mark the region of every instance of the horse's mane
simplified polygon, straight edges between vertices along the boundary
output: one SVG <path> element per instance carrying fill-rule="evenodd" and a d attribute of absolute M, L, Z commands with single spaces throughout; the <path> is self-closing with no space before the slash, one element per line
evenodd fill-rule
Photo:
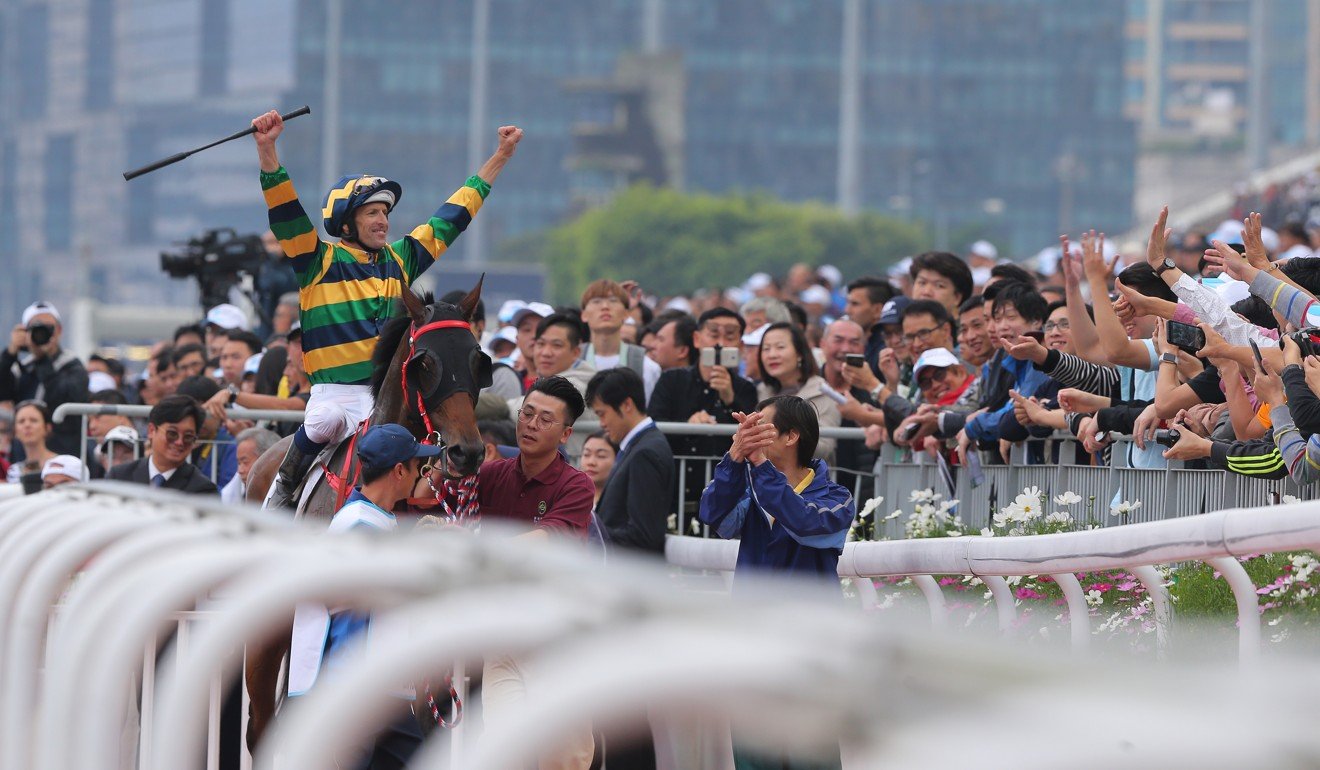
<path fill-rule="evenodd" d="M 391 362 L 404 336 L 409 328 L 411 321 L 400 299 L 396 304 L 396 312 L 402 312 L 385 321 L 372 356 L 373 373 L 370 386 L 373 399 L 378 399 Z M 422 292 L 420 296 L 422 303 L 429 306 L 435 302 L 432 292 Z"/>

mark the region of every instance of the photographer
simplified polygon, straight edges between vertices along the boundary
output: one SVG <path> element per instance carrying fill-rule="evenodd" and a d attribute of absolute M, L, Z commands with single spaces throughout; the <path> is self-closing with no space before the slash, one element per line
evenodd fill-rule
<path fill-rule="evenodd" d="M 52 412 L 65 402 L 88 402 L 88 374 L 82 362 L 61 347 L 62 328 L 60 315 L 54 305 L 38 300 L 23 311 L 21 324 L 13 328 L 9 344 L 0 356 L 0 401 L 41 400 Z M 48 441 L 49 447 L 57 454 L 79 454 L 81 442 L 80 420 L 69 419 L 56 426 Z"/>

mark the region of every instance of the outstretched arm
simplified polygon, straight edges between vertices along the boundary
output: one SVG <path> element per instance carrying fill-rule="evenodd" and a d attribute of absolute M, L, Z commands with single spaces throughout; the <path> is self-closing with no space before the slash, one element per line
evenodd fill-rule
<path fill-rule="evenodd" d="M 493 184 L 509 160 L 513 155 L 523 135 L 523 130 L 515 126 L 502 126 L 498 129 L 499 143 L 497 150 L 482 166 L 476 174 L 488 184 Z"/>
<path fill-rule="evenodd" d="M 1149 351 L 1143 342 L 1129 339 L 1111 303 L 1106 301 L 1108 288 L 1107 281 L 1110 268 L 1105 262 L 1103 254 L 1104 234 L 1091 231 L 1083 236 L 1083 262 L 1086 275 L 1091 287 L 1095 324 L 1101 347 L 1108 361 L 1113 364 L 1148 371 L 1151 367 Z"/>

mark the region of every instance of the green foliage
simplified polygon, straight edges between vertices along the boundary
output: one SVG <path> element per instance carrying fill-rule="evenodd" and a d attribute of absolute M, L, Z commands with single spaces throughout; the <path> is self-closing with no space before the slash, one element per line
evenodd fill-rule
<path fill-rule="evenodd" d="M 922 227 L 869 213 L 851 219 L 832 208 L 813 202 L 788 203 L 762 195 L 726 195 L 692 194 L 640 185 L 624 191 L 607 206 L 587 212 L 575 220 L 538 235 L 539 245 L 527 238 L 501 250 L 506 257 L 541 258 L 549 273 L 552 296 L 558 301 L 572 301 L 589 281 L 602 277 L 636 279 L 651 292 L 664 295 L 737 285 L 756 270 L 782 275 L 793 263 L 833 264 L 850 276 L 879 272 L 898 259 L 925 249 Z"/>

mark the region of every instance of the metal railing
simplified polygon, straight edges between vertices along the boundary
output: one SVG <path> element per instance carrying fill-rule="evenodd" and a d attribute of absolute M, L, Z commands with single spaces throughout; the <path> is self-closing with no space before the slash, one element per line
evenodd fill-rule
<path fill-rule="evenodd" d="M 1049 498 L 1068 490 L 1082 496 L 1085 522 L 1102 526 L 1177 518 L 1233 507 L 1275 504 L 1287 496 L 1301 500 L 1314 499 L 1320 492 L 1315 485 L 1301 486 L 1289 479 L 1263 480 L 1217 470 L 1186 469 L 1176 461 L 1159 470 L 1127 466 L 1129 439 L 1121 439 L 1113 446 L 1111 465 L 1077 465 L 1076 438 L 1062 433 L 1038 442 L 1046 458 L 1058 458 L 1057 462 L 1026 464 L 1020 449 L 1008 465 L 989 452 L 981 453 L 984 482 L 977 487 L 964 469 L 953 467 L 946 476 L 931 457 L 886 444 L 873 468 L 830 468 L 837 481 L 842 471 L 858 506 L 876 495 L 884 498 L 885 511 L 904 509 L 904 516 L 878 524 L 876 538 L 903 538 L 905 521 L 911 514 L 909 498 L 912 491 L 930 489 L 959 502 L 956 512 L 969 532 L 989 526 L 992 515 L 1025 488 L 1033 485 Z M 707 484 L 720 457 L 680 455 L 675 457 L 675 524 L 671 531 L 678 534 L 708 533 L 704 527 L 694 527 L 698 491 L 691 486 Z M 138 419 L 146 417 L 150 407 L 94 404 L 64 404 L 55 410 L 54 421 L 81 416 L 84 436 L 89 415 L 114 414 Z M 665 435 L 731 437 L 737 426 L 664 422 L 657 425 Z M 234 407 L 225 412 L 236 419 L 298 423 L 304 418 L 301 411 L 257 410 Z M 822 428 L 822 437 L 861 442 L 866 436 L 861 428 Z M 1124 500 L 1143 504 L 1122 518 L 1110 515 L 1110 503 Z M 580 437 L 599 430 L 599 422 L 579 419 L 574 429 Z M 220 452 L 211 452 L 210 476 L 216 478 Z"/>

